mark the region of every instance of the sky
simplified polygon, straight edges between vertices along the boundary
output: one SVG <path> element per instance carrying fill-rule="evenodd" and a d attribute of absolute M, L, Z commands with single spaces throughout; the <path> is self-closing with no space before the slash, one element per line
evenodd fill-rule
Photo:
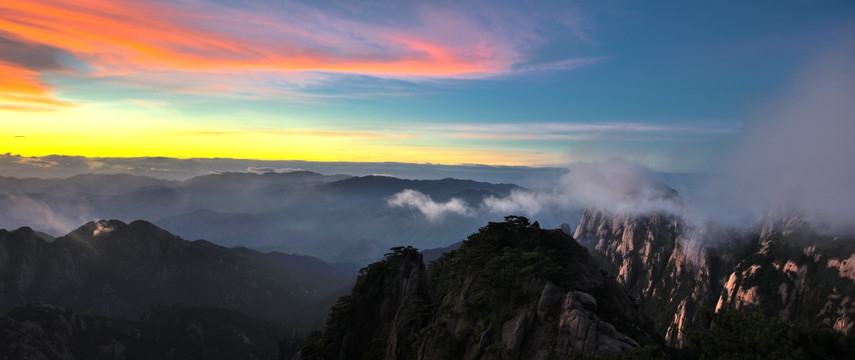
<path fill-rule="evenodd" d="M 319 161 L 558 166 L 620 158 L 663 172 L 705 172 L 713 158 L 739 135 L 750 116 L 780 94 L 806 64 L 830 48 L 853 40 L 855 1 L 751 1 L 682 2 L 666 1 L 312 1 L 134 0 L 7 0 L 0 2 L 0 155 L 31 157 L 40 156 L 222 158 Z"/>

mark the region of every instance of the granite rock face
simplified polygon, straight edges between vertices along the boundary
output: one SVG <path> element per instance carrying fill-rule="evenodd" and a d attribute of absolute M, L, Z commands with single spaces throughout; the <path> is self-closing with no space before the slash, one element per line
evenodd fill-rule
<path fill-rule="evenodd" d="M 589 210 L 584 213 L 573 236 L 589 250 L 655 322 L 657 332 L 673 346 L 682 346 L 685 330 L 697 324 L 699 306 L 718 311 L 724 307 L 761 309 L 766 315 L 777 316 L 787 321 L 825 324 L 847 334 L 852 334 L 855 315 L 855 281 L 850 273 L 850 258 L 855 255 L 855 240 L 819 235 L 795 215 L 766 218 L 755 228 L 744 229 L 708 224 L 699 227 L 691 226 L 678 216 L 662 214 L 638 215 L 615 215 L 603 211 Z"/>
<path fill-rule="evenodd" d="M 596 313 L 596 300 L 589 294 L 577 291 L 570 291 L 563 298 L 559 320 L 558 346 L 555 353 L 560 356 L 582 355 L 600 357 L 616 356 L 627 350 L 638 348 L 639 344 L 631 338 L 617 331 L 611 323 L 600 320 Z"/>
<path fill-rule="evenodd" d="M 818 234 L 796 214 L 785 214 L 786 216 L 766 219 L 762 222 L 756 250 L 737 264 L 729 274 L 715 306 L 716 310 L 726 307 L 740 308 L 751 307 L 762 309 L 767 315 L 774 315 L 788 322 L 803 322 L 824 324 L 847 335 L 855 335 L 855 281 L 848 270 L 855 255 L 855 240 Z"/>

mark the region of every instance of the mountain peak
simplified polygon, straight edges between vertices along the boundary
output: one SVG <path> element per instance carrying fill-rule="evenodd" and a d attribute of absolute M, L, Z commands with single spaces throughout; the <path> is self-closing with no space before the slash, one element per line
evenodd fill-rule
<path fill-rule="evenodd" d="M 657 347 L 648 332 L 649 323 L 612 279 L 606 276 L 593 261 L 587 251 L 561 230 L 544 230 L 520 216 L 507 216 L 503 222 L 490 222 L 465 240 L 458 249 L 444 254 L 426 271 L 421 255 L 413 248 L 396 247 L 382 260 L 363 269 L 351 295 L 341 298 L 330 314 L 323 332 L 313 335 L 296 358 L 305 360 L 329 358 L 425 359 L 444 358 L 533 358 L 583 356 L 613 356 L 645 344 Z"/>
<path fill-rule="evenodd" d="M 69 233 L 65 236 L 77 240 L 82 240 L 110 233 L 117 229 L 122 229 L 127 228 L 128 225 L 121 221 L 117 220 L 99 220 L 88 222 Z"/>

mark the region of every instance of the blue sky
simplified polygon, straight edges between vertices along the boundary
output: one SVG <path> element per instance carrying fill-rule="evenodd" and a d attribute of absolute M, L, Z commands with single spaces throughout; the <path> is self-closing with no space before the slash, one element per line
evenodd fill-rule
<path fill-rule="evenodd" d="M 855 5 L 852 1 L 662 2 L 608 1 L 538 1 L 354 2 L 246 1 L 47 1 L 13 0 L 0 4 L 0 68 L 6 75 L 0 82 L 0 151 L 26 156 L 79 155 L 94 157 L 168 156 L 173 157 L 223 157 L 277 160 L 345 161 L 552 166 L 619 157 L 662 171 L 705 171 L 711 158 L 736 137 L 750 117 L 784 89 L 797 71 L 823 51 L 853 40 Z"/>

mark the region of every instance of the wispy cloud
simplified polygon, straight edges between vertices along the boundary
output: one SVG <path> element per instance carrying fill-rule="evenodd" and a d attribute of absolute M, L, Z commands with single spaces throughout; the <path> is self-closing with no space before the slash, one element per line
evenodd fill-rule
<path fill-rule="evenodd" d="M 287 173 L 305 171 L 304 169 L 298 168 L 286 168 L 264 167 L 259 167 L 251 166 L 246 168 L 246 172 L 261 174 L 268 173 Z"/>
<path fill-rule="evenodd" d="M 618 137 L 629 134 L 636 137 L 641 134 L 652 136 L 673 134 L 678 136 L 689 135 L 711 135 L 735 133 L 739 129 L 720 125 L 698 126 L 682 126 L 663 124 L 656 124 L 625 122 L 600 123 L 568 122 L 556 123 L 496 124 L 451 124 L 438 126 L 434 125 L 426 127 L 430 130 L 445 134 L 445 136 L 471 139 L 494 140 L 529 140 L 533 141 L 554 140 L 589 140 Z"/>
<path fill-rule="evenodd" d="M 48 168 L 59 165 L 59 163 L 55 161 L 47 160 L 35 157 L 20 157 L 14 162 L 21 164 L 23 164 L 43 168 Z"/>
<path fill-rule="evenodd" d="M 564 59 L 556 61 L 533 64 L 528 64 L 520 66 L 517 70 L 513 71 L 516 73 L 536 72 L 547 71 L 572 70 L 596 64 L 609 59 L 604 57 L 590 57 L 592 58 Z"/>
<path fill-rule="evenodd" d="M 387 204 L 392 207 L 414 208 L 423 214 L 429 222 L 436 222 L 440 221 L 449 214 L 455 214 L 463 216 L 474 216 L 475 212 L 466 202 L 458 198 L 453 198 L 443 203 L 436 202 L 430 196 L 415 190 L 410 189 L 406 189 L 394 195 L 387 200 Z"/>

